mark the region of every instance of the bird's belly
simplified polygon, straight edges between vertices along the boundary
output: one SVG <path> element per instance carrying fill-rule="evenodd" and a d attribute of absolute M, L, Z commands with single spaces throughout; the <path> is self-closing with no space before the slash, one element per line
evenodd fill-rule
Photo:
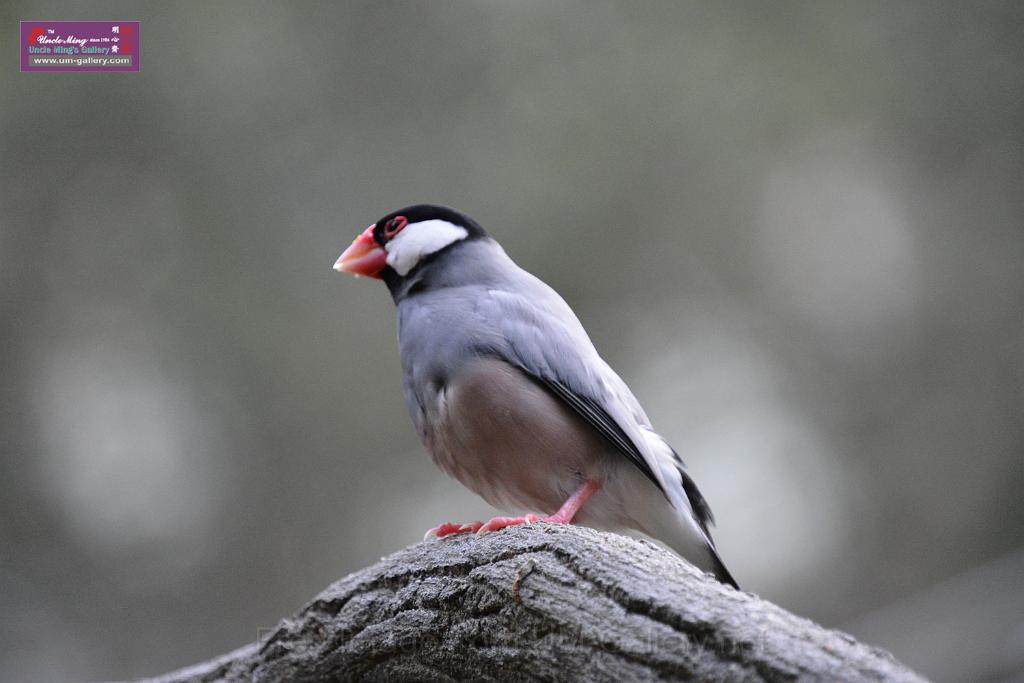
<path fill-rule="evenodd" d="M 585 479 L 603 476 L 607 463 L 607 447 L 599 435 L 566 406 L 521 371 L 501 361 L 482 359 L 473 362 L 456 376 L 438 393 L 436 405 L 429 408 L 428 420 L 433 426 L 427 436 L 427 444 L 435 461 L 441 468 L 496 507 L 553 513 Z"/>

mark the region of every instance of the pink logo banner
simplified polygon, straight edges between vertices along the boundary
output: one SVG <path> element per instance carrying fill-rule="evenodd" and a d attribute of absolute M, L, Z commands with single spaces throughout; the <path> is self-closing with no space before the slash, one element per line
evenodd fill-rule
<path fill-rule="evenodd" d="M 140 68 L 140 23 L 136 21 L 20 21 L 20 36 L 21 72 L 45 71 L 56 72 L 138 72 Z"/>

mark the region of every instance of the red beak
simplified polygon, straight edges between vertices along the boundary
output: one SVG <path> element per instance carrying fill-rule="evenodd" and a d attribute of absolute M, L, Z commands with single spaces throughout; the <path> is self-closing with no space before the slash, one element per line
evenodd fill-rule
<path fill-rule="evenodd" d="M 334 265 L 334 269 L 340 272 L 345 272 L 377 279 L 381 279 L 379 274 L 386 266 L 387 252 L 374 241 L 373 236 L 374 226 L 371 225 L 353 241 L 351 245 L 343 252 Z"/>

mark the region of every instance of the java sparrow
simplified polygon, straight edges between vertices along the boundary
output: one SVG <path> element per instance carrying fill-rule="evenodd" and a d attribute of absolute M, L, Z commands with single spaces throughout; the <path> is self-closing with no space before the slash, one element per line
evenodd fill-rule
<path fill-rule="evenodd" d="M 597 528 L 638 530 L 667 544 L 690 562 L 733 587 L 739 587 L 718 555 L 709 530 L 713 514 L 676 452 L 654 431 L 643 409 L 621 378 L 601 358 L 572 310 L 553 289 L 517 265 L 474 219 L 454 209 L 432 205 L 414 205 L 389 214 L 364 230 L 336 261 L 335 270 L 383 280 L 397 305 L 399 345 L 406 403 L 419 436 L 437 465 L 495 507 L 545 513 L 493 518 L 486 523 L 442 524 L 428 532 L 428 536 L 494 531 L 512 525 L 535 522 L 576 523 Z"/>

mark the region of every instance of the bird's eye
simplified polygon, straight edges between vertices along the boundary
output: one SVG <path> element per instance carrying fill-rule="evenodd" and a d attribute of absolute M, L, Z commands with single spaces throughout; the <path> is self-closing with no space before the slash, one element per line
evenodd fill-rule
<path fill-rule="evenodd" d="M 396 216 L 387 222 L 387 223 L 384 227 L 383 234 L 385 238 L 389 240 L 396 236 L 400 232 L 408 225 L 408 221 L 406 217 L 402 216 Z"/>

